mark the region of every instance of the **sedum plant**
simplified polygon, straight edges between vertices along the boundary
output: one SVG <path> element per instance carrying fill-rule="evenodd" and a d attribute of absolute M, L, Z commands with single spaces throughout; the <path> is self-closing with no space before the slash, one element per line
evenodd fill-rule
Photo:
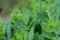
<path fill-rule="evenodd" d="M 21 8 L 20 9 L 16 7 L 14 8 L 13 9 L 11 13 L 13 13 L 9 16 L 11 17 L 8 19 L 11 19 L 7 22 L 2 21 L 2 19 L 0 19 L 0 40 L 60 40 L 60 15 L 59 8 L 60 10 L 59 2 L 60 0 L 30 0 L 30 2 L 28 4 Z"/>

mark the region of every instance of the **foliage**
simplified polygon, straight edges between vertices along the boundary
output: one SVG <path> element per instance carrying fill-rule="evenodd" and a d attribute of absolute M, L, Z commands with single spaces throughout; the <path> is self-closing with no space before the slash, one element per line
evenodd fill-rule
<path fill-rule="evenodd" d="M 12 11 L 12 13 L 10 17 L 10 20 L 7 22 L 2 21 L 2 19 L 0 19 L 0 40 L 60 40 L 60 10 L 59 12 L 60 6 L 59 5 L 60 3 L 59 2 L 60 0 L 30 0 L 30 2 L 25 6 L 19 9 L 20 8 L 15 7 Z"/>

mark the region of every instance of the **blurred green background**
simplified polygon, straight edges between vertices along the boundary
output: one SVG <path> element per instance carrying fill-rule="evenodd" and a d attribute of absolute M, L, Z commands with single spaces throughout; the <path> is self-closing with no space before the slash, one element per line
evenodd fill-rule
<path fill-rule="evenodd" d="M 10 13 L 11 15 L 11 10 L 15 7 L 21 8 L 22 7 L 26 6 L 29 2 L 29 0 L 0 0 L 0 18 L 1 16 L 4 20 L 8 20 Z"/>

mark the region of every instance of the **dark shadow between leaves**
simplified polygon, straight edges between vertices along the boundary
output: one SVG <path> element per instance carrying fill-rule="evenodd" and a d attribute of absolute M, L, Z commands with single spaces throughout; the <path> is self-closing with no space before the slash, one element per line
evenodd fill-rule
<path fill-rule="evenodd" d="M 44 40 L 50 40 L 52 39 L 48 39 L 47 37 L 44 37 Z"/>
<path fill-rule="evenodd" d="M 38 32 L 40 36 L 42 33 L 42 28 L 40 24 L 40 23 L 36 25 L 35 28 L 34 32 L 36 32 L 34 33 Z"/>

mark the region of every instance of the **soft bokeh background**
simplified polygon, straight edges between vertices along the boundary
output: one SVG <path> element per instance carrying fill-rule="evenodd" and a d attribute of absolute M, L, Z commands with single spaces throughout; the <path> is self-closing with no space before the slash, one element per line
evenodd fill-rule
<path fill-rule="evenodd" d="M 28 4 L 29 2 L 29 0 L 0 0 L 0 18 L 1 16 L 4 20 L 8 20 L 10 13 L 11 15 L 11 10 L 15 7 L 21 8 L 22 7 Z"/>

